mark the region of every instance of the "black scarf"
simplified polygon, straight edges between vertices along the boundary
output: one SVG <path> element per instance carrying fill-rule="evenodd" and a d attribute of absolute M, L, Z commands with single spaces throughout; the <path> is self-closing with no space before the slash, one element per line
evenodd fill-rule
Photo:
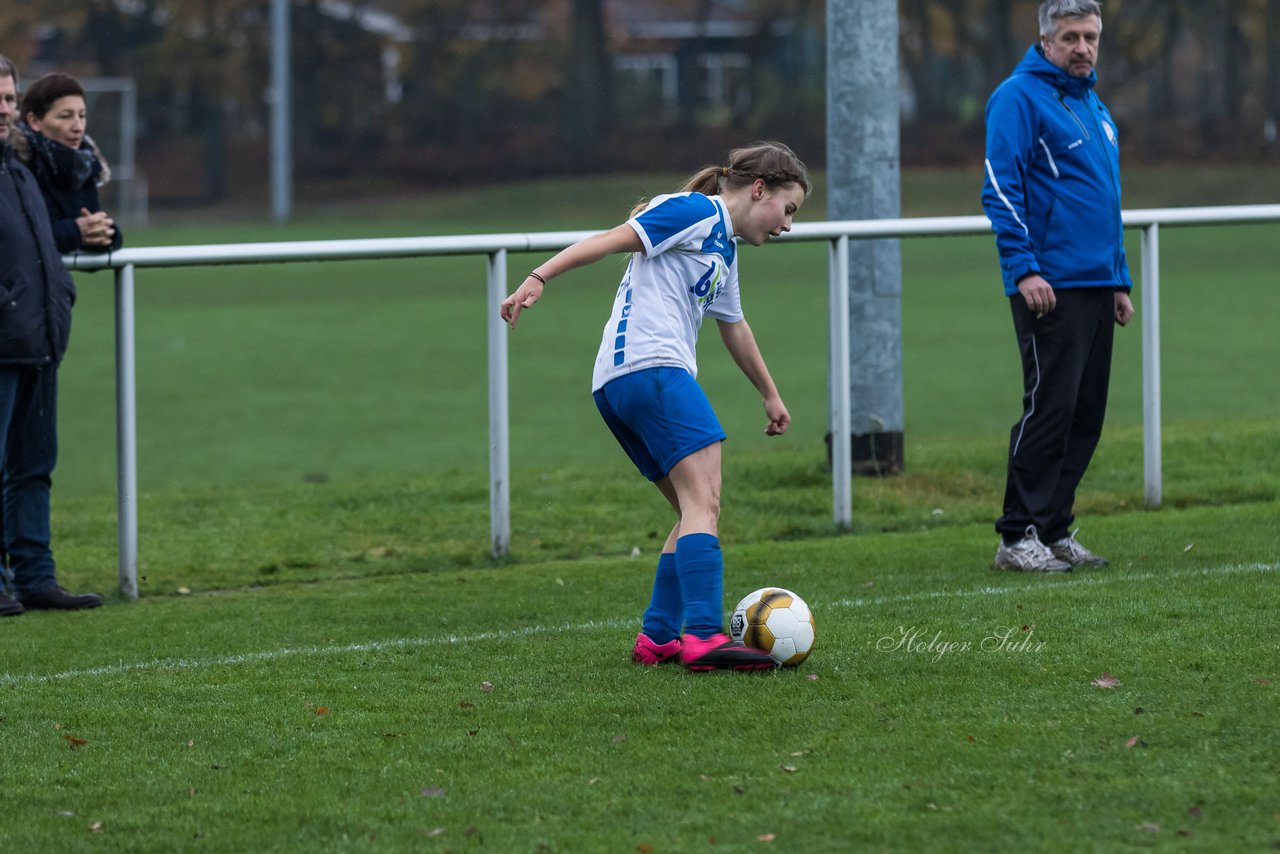
<path fill-rule="evenodd" d="M 47 184 L 69 191 L 76 190 L 91 180 L 95 180 L 101 172 L 101 165 L 87 141 L 82 141 L 80 149 L 73 149 L 52 139 L 32 129 L 23 121 L 18 124 L 17 130 L 24 134 L 32 152 L 32 167 L 38 179 Z"/>

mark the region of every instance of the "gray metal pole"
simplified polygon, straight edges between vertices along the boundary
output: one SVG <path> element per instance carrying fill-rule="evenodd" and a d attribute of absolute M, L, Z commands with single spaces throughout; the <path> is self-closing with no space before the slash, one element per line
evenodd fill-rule
<path fill-rule="evenodd" d="M 291 184 L 292 168 L 290 129 L 291 104 L 290 45 L 290 0 L 272 0 L 271 36 L 272 98 L 272 149 L 271 172 L 273 215 L 277 222 L 287 221 L 291 215 L 292 188 Z"/>
<path fill-rule="evenodd" d="M 1158 509 L 1162 503 L 1162 438 L 1161 405 L 1159 277 L 1159 223 L 1153 223 L 1143 229 L 1141 252 L 1142 269 L 1141 294 L 1143 369 L 1144 485 L 1145 506 Z"/>
<path fill-rule="evenodd" d="M 136 148 L 138 131 L 137 112 L 137 93 L 136 82 L 132 79 L 126 79 L 121 88 L 122 99 L 121 122 L 121 159 L 127 166 L 128 173 L 125 177 L 134 180 L 136 169 Z"/>
<path fill-rule="evenodd" d="M 138 560 L 136 375 L 134 311 L 134 265 L 126 265 L 117 269 L 115 275 L 117 420 L 118 553 L 119 588 L 125 599 L 136 600 L 139 595 L 137 578 Z"/>
<path fill-rule="evenodd" d="M 832 428 L 833 517 L 836 526 L 846 529 L 852 527 L 852 495 L 850 370 L 849 309 L 849 239 L 847 234 L 829 242 L 829 317 L 831 410 L 829 422 Z"/>
<path fill-rule="evenodd" d="M 898 0 L 827 0 L 828 145 L 828 215 L 830 220 L 889 219 L 900 217 Z M 856 470 L 878 475 L 901 470 L 903 455 L 903 399 L 901 321 L 901 253 L 898 239 L 860 241 L 850 247 L 848 288 L 850 293 L 852 427 L 855 447 L 851 461 Z"/>
<path fill-rule="evenodd" d="M 507 279 L 507 250 L 499 250 L 489 255 L 488 270 L 488 342 L 490 467 L 491 540 L 493 557 L 502 557 L 508 553 L 510 541 L 510 502 L 508 329 L 499 314 L 501 304 L 506 295 Z"/>

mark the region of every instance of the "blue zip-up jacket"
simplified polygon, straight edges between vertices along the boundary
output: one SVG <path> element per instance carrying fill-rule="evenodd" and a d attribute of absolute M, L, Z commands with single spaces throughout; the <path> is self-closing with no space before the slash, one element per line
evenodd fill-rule
<path fill-rule="evenodd" d="M 1014 295 L 1020 278 L 1039 273 L 1053 288 L 1105 287 L 1130 289 L 1132 284 L 1123 244 L 1118 132 L 1109 111 L 1093 91 L 1097 72 L 1086 78 L 1073 77 L 1046 60 L 1038 45 L 1032 45 L 1011 76 L 994 91 L 986 106 L 986 175 L 982 195 L 983 207 L 994 228 L 1006 295 Z"/>

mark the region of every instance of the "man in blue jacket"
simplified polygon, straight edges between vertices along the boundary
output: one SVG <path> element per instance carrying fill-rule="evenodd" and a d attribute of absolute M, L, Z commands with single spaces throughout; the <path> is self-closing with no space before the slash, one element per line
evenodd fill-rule
<path fill-rule="evenodd" d="M 1126 325 L 1135 312 L 1128 294 L 1132 285 L 1123 245 L 1117 128 L 1108 110 L 1094 92 L 1096 58 L 1102 28 L 1100 7 L 1096 0 L 1044 0 L 1039 9 L 1040 40 L 990 98 L 986 110 L 987 136 L 983 204 L 995 232 L 1005 291 L 1010 302 L 1024 373 L 1023 415 L 1011 430 L 1003 514 L 995 526 L 1002 538 L 993 565 L 999 570 L 1063 572 L 1082 566 L 1105 566 L 1107 562 L 1080 545 L 1072 531 L 1074 495 L 1100 438 L 1107 399 L 1115 324 Z"/>
<path fill-rule="evenodd" d="M 0 616 L 14 616 L 30 609 L 78 610 L 103 604 L 96 594 L 71 595 L 57 584 L 50 542 L 50 488 L 57 452 L 56 425 L 57 369 L 68 345 L 75 288 L 57 252 L 45 205 L 33 175 L 11 155 L 10 142 L 16 110 L 17 71 L 9 60 L 0 55 L 0 459 L 2 463 L 3 549 L 12 578 L 14 597 L 0 587 Z"/>

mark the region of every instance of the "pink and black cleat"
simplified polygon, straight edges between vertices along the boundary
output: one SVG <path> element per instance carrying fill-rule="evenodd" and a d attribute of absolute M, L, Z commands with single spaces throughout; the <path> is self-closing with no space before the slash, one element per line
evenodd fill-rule
<path fill-rule="evenodd" d="M 690 672 L 704 672 L 716 670 L 754 671 L 774 669 L 776 665 L 772 658 L 763 651 L 734 642 L 725 634 L 719 633 L 705 639 L 687 634 L 682 637 L 681 661 Z"/>
<path fill-rule="evenodd" d="M 681 640 L 677 638 L 662 644 L 658 644 L 642 631 L 637 636 L 632 656 L 635 662 L 646 665 L 655 666 L 676 659 L 682 648 Z"/>

